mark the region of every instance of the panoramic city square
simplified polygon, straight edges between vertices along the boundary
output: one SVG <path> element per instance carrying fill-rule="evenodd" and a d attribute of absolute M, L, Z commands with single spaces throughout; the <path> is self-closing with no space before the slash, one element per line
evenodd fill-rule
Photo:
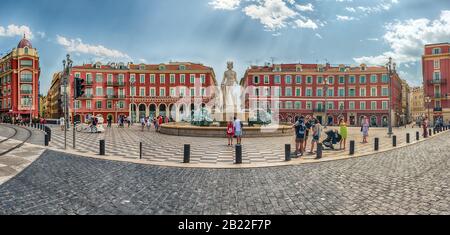
<path fill-rule="evenodd" d="M 73 0 L 66 4 L 22 0 L 6 1 L 0 9 L 0 176 L 0 215 L 183 215 L 180 230 L 196 215 L 238 216 L 309 215 L 450 215 L 450 4 L 442 0 L 432 4 L 421 0 L 331 1 L 305 0 L 208 0 L 188 1 L 166 0 L 132 1 L 128 4 L 107 4 L 103 1 Z M 71 22 L 63 16 L 79 12 L 79 19 Z M 12 17 L 7 12 L 18 12 L 19 18 Z"/>

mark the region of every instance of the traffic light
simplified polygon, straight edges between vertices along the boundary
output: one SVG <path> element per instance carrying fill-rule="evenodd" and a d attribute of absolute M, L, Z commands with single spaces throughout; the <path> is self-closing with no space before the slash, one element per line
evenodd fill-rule
<path fill-rule="evenodd" d="M 85 88 L 84 84 L 85 80 L 80 78 L 75 78 L 75 99 L 76 99 L 84 95 L 84 88 Z"/>

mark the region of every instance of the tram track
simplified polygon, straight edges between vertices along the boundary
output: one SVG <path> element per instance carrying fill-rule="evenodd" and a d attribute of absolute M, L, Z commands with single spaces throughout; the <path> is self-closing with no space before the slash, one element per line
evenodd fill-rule
<path fill-rule="evenodd" d="M 14 129 L 14 135 L 11 136 L 4 140 L 0 141 L 0 143 L 3 143 L 13 138 L 18 135 L 19 131 L 15 128 L 20 128 L 26 131 L 28 135 L 27 136 L 25 139 L 18 144 L 12 147 L 5 151 L 1 152 L 0 151 L 0 156 L 3 156 L 11 152 L 12 151 L 17 149 L 23 146 L 32 136 L 32 131 L 25 128 L 19 126 L 15 126 L 11 127 L 12 126 L 1 125 L 8 128 Z"/>

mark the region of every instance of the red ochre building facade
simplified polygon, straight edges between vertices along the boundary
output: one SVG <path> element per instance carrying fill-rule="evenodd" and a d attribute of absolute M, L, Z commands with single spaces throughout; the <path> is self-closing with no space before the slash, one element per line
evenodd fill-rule
<path fill-rule="evenodd" d="M 215 95 L 215 87 L 217 83 L 213 69 L 202 64 L 173 62 L 166 64 L 138 64 L 110 63 L 106 65 L 99 63 L 74 66 L 71 71 L 69 83 L 70 111 L 70 118 L 74 117 L 74 105 L 76 105 L 76 120 L 84 121 L 91 116 L 102 116 L 105 120 L 110 116 L 115 123 L 120 116 L 131 117 L 134 122 L 138 122 L 141 117 L 154 117 L 161 115 L 175 121 L 187 120 L 186 116 L 203 106 L 213 109 L 208 104 Z M 85 79 L 84 95 L 76 101 L 73 98 L 74 91 L 73 86 L 75 77 Z"/>
<path fill-rule="evenodd" d="M 32 118 L 39 118 L 39 82 L 40 72 L 39 57 L 37 49 L 33 48 L 31 42 L 24 36 L 16 48 L 13 49 L 8 53 L 0 58 L 0 118 L 4 118 L 6 116 L 13 118 L 29 119 L 31 114 Z"/>
<path fill-rule="evenodd" d="M 430 112 L 430 119 L 435 120 L 438 118 L 442 118 L 448 124 L 450 120 L 450 102 L 449 98 L 450 94 L 450 43 L 441 43 L 437 44 L 431 44 L 425 46 L 424 54 L 422 59 L 423 67 L 424 91 L 424 97 L 430 97 L 430 102 L 425 104 L 426 113 Z"/>
<path fill-rule="evenodd" d="M 369 67 L 363 64 L 358 67 L 353 67 L 342 65 L 336 66 L 316 64 L 277 64 L 279 65 L 252 66 L 247 70 L 241 84 L 249 93 L 245 100 L 245 109 L 252 113 L 261 107 L 265 107 L 272 112 L 278 107 L 278 119 L 282 122 L 293 122 L 297 116 L 315 115 L 323 124 L 338 125 L 339 119 L 344 118 L 349 125 L 354 126 L 360 125 L 362 116 L 369 117 L 371 125 L 381 127 L 388 125 L 389 111 L 389 78 L 387 69 L 383 67 Z M 397 73 L 393 73 L 392 80 L 392 120 L 393 126 L 400 124 L 400 118 L 402 114 L 401 81 Z M 267 104 L 261 104 L 261 99 L 267 99 Z M 327 95 L 325 95 L 326 81 L 328 81 Z"/>

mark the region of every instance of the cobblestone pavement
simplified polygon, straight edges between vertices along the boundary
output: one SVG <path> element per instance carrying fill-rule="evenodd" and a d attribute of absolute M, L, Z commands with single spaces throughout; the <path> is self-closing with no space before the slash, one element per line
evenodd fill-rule
<path fill-rule="evenodd" d="M 447 132 L 428 141 L 415 144 L 411 146 L 362 158 L 292 166 L 245 169 L 197 169 L 165 167 L 101 160 L 69 155 L 48 150 L 28 168 L 11 180 L 0 186 L 0 214 L 338 214 L 446 214 L 450 214 L 450 142 L 450 133 Z"/>
<path fill-rule="evenodd" d="M 4 155 L 0 157 L 0 185 L 13 177 L 27 167 L 34 161 L 44 152 L 44 148 L 34 144 L 41 143 L 43 143 L 43 132 L 33 129 L 29 128 L 29 130 L 32 130 L 32 135 L 30 139 L 23 146 Z M 16 146 L 21 143 L 27 138 L 29 134 L 24 128 L 16 126 L 6 125 L 0 125 L 0 152 L 3 152 Z M 7 140 L 6 139 L 10 137 L 14 138 Z M 17 129 L 17 132 L 13 131 Z M 35 143 L 33 144 L 28 144 L 30 143 Z"/>
<path fill-rule="evenodd" d="M 98 154 L 99 148 L 99 140 L 106 139 L 106 155 L 135 159 L 139 158 L 139 142 L 143 142 L 143 158 L 150 162 L 163 163 L 179 163 L 183 161 L 183 148 L 184 144 L 191 144 L 191 165 L 200 164 L 204 164 L 228 166 L 233 166 L 235 151 L 234 147 L 228 147 L 226 138 L 210 138 L 170 136 L 154 132 L 154 130 L 142 132 L 139 125 L 134 127 L 121 129 L 115 127 L 110 129 L 107 128 L 105 133 L 99 134 L 77 133 L 77 152 L 84 153 Z M 272 137 L 270 138 L 249 138 L 243 140 L 243 165 L 256 165 L 260 164 L 264 166 L 281 163 L 285 161 L 284 144 L 291 144 L 293 152 L 295 149 L 294 137 Z M 372 128 L 370 131 L 371 136 L 369 144 L 361 144 L 362 139 L 359 128 L 349 128 L 349 137 L 347 145 L 347 150 L 338 151 L 324 150 L 324 158 L 340 158 L 349 156 L 349 145 L 350 140 L 356 140 L 356 154 L 366 154 L 374 152 L 373 142 L 373 138 L 380 137 L 380 150 L 392 149 L 392 140 L 387 137 L 387 128 Z M 421 129 L 406 128 L 397 128 L 393 130 L 396 133 L 398 141 L 398 147 L 406 146 L 406 133 L 410 133 L 411 137 L 411 141 L 415 141 L 415 133 Z M 52 141 L 49 146 L 59 149 L 63 149 L 64 143 L 64 133 L 59 128 L 54 126 L 52 129 Z M 303 158 L 295 161 L 300 162 L 314 159 L 316 155 L 307 155 Z M 72 147 L 72 131 L 68 131 L 68 147 Z M 310 150 L 310 142 L 307 149 Z"/>

